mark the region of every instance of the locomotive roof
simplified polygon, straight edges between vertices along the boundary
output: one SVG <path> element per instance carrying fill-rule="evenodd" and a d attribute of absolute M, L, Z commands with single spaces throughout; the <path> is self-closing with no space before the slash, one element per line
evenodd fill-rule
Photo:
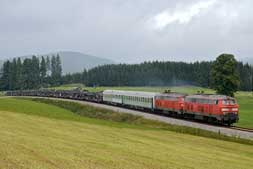
<path fill-rule="evenodd" d="M 130 91 L 114 90 L 104 90 L 103 93 L 105 94 L 109 94 L 122 95 L 131 96 L 146 97 L 153 97 L 159 94 L 160 93 L 150 92 L 146 92 L 134 91 Z"/>
<path fill-rule="evenodd" d="M 223 99 L 234 99 L 234 98 L 227 96 L 223 95 L 219 95 L 211 94 L 210 95 L 206 94 L 202 94 L 198 95 L 194 95 L 186 96 L 186 98 L 199 99 L 208 99 L 212 100 Z"/>
<path fill-rule="evenodd" d="M 187 94 L 179 93 L 175 93 L 171 92 L 173 93 L 164 93 L 157 95 L 159 96 L 163 96 L 176 97 L 183 97 L 187 96 Z"/>

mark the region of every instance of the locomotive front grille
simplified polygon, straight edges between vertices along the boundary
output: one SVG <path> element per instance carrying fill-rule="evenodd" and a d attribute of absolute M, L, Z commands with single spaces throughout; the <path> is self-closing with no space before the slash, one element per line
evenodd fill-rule
<path fill-rule="evenodd" d="M 228 112 L 230 113 L 226 113 L 224 116 L 224 120 L 227 121 L 238 121 L 239 120 L 238 113 L 236 112 Z"/>

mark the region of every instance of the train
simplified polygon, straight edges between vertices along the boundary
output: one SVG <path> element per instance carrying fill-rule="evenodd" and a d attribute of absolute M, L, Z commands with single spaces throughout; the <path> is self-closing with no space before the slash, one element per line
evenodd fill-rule
<path fill-rule="evenodd" d="M 200 94 L 190 95 L 179 93 L 168 92 L 166 93 L 148 92 L 134 91 L 112 90 L 105 90 L 101 92 L 91 92 L 83 90 L 22 90 L 18 91 L 10 91 L 6 92 L 6 96 L 27 96 L 50 97 L 70 99 L 81 100 L 106 104 L 140 110 L 147 112 L 155 113 L 164 114 L 175 117 L 194 120 L 198 120 L 209 123 L 225 125 L 231 126 L 230 125 L 239 121 L 239 106 L 235 98 L 223 95 L 209 94 Z"/>

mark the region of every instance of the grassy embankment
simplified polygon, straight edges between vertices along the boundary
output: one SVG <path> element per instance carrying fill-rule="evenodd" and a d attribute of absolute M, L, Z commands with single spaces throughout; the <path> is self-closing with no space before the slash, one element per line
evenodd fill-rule
<path fill-rule="evenodd" d="M 139 91 L 158 92 L 162 92 L 169 89 L 173 92 L 177 92 L 191 94 L 195 94 L 199 91 L 203 91 L 207 94 L 211 94 L 215 93 L 213 90 L 205 88 L 189 86 L 177 87 L 95 87 L 97 88 L 89 87 L 85 87 L 81 84 L 73 84 L 69 85 L 65 85 L 58 87 L 56 87 L 56 89 L 69 90 L 73 89 L 77 87 L 91 91 L 95 92 L 98 91 L 102 91 L 106 89 L 124 90 Z M 251 128 L 253 128 L 253 93 L 247 92 L 236 92 L 236 97 L 240 106 L 240 118 L 239 123 L 235 124 L 237 126 Z"/>
<path fill-rule="evenodd" d="M 174 132 L 167 130 L 160 126 L 155 129 L 149 126 L 153 124 L 149 121 L 145 122 L 149 124 L 142 124 L 141 119 L 134 118 L 129 121 L 139 121 L 132 124 L 94 119 L 80 116 L 68 110 L 52 105 L 25 100 L 9 98 L 1 98 L 0 105 L 0 168 L 13 168 L 17 169 L 30 168 L 34 169 L 43 168 L 47 168 L 51 169 L 58 168 L 66 169 L 73 168 L 106 168 L 110 169 L 127 168 L 162 168 L 166 169 L 173 168 L 200 168 L 243 169 L 252 168 L 253 149 L 251 145 L 219 140 Z M 87 107 L 86 111 L 91 111 L 98 112 L 98 109 Z"/>

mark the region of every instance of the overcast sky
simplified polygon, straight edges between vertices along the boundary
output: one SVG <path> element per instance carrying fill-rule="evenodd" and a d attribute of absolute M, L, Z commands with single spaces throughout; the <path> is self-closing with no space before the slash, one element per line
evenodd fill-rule
<path fill-rule="evenodd" d="M 0 0 L 0 58 L 4 58 L 34 54 L 41 54 L 58 51 L 77 51 L 111 59 L 118 62 L 129 62 L 127 63 L 140 62 L 146 60 L 171 60 L 184 61 L 207 60 L 213 59 L 221 53 L 234 53 L 239 60 L 245 57 L 253 57 L 253 14 L 252 10 L 253 4 L 253 0 Z"/>

